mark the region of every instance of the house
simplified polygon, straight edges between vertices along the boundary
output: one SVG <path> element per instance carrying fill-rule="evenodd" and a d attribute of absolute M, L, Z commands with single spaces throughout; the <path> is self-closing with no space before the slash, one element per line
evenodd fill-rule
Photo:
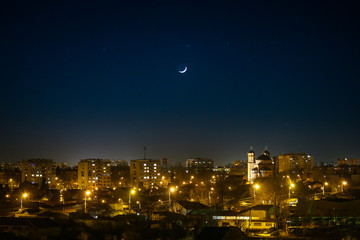
<path fill-rule="evenodd" d="M 193 202 L 182 200 L 181 201 L 177 201 L 172 203 L 171 210 L 174 212 L 184 215 L 186 215 L 192 210 L 209 209 L 209 207 L 205 205 L 198 202 Z"/>
<path fill-rule="evenodd" d="M 279 209 L 278 207 L 276 213 L 275 213 L 273 205 L 257 205 L 243 212 L 243 216 L 248 216 L 248 228 L 251 230 L 257 230 L 273 228 L 277 227 L 277 220 L 275 215 L 279 213 Z"/>
<path fill-rule="evenodd" d="M 221 211 L 216 211 L 212 213 L 212 220 L 216 222 L 218 227 L 228 227 L 232 226 L 241 227 L 243 222 L 246 221 L 248 221 L 249 218 L 250 217 L 241 215 L 237 212 L 229 210 L 225 210 Z"/>
<path fill-rule="evenodd" d="M 14 216 L 17 218 L 22 217 L 22 218 L 26 217 L 33 218 L 39 216 L 37 215 L 46 211 L 42 209 L 31 209 L 25 208 L 27 209 L 19 209 L 16 213 L 15 211 Z"/>

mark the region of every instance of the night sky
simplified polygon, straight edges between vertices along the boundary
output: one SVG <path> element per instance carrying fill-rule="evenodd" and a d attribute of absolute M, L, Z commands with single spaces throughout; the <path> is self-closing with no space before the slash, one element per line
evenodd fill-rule
<path fill-rule="evenodd" d="M 267 145 L 271 155 L 290 152 L 304 152 L 313 154 L 316 162 L 332 162 L 341 157 L 360 157 L 359 123 L 360 111 L 360 24 L 359 9 L 355 2 L 299 1 L 194 1 L 8 1 L 0 7 L 1 46 L 0 131 L 0 161 L 15 162 L 25 158 L 51 158 L 58 162 L 77 163 L 81 158 L 134 159 L 143 158 L 143 146 L 147 145 L 147 157 L 157 159 L 167 157 L 171 164 L 192 157 L 212 158 L 218 165 L 246 159 L 246 154 L 251 144 L 258 157 Z M 189 68 L 184 74 L 178 72 L 181 63 Z"/>

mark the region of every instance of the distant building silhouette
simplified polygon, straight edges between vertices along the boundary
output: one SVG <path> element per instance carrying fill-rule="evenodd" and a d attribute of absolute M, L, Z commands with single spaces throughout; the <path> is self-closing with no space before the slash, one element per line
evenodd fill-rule
<path fill-rule="evenodd" d="M 280 154 L 278 158 L 279 166 L 279 172 L 286 172 L 297 169 L 307 171 L 311 171 L 313 168 L 314 163 L 313 156 L 305 153 L 288 153 L 286 154 Z"/>
<path fill-rule="evenodd" d="M 358 166 L 359 164 L 359 159 L 355 158 L 339 158 L 337 161 L 337 165 L 340 166 Z"/>
<path fill-rule="evenodd" d="M 195 172 L 203 170 L 211 170 L 214 168 L 214 164 L 213 160 L 209 159 L 201 158 L 188 158 L 186 162 L 186 167 L 194 171 Z"/>
<path fill-rule="evenodd" d="M 247 176 L 247 161 L 235 160 L 233 163 L 231 170 L 230 169 L 230 174 L 237 175 L 242 175 Z"/>

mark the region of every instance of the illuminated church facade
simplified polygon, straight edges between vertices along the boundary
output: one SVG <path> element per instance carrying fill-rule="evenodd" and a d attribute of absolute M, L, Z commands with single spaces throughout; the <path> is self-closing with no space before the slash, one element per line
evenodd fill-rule
<path fill-rule="evenodd" d="M 256 178 L 272 176 L 274 171 L 274 160 L 270 157 L 270 153 L 267 149 L 267 146 L 265 149 L 263 153 L 255 159 L 255 153 L 252 148 L 253 147 L 250 147 L 250 151 L 248 152 L 247 173 L 248 181 L 249 183 L 253 182 Z"/>

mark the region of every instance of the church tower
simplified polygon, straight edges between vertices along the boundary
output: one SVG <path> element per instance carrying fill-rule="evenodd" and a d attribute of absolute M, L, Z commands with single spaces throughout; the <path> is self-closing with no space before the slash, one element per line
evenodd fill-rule
<path fill-rule="evenodd" d="M 248 182 L 251 182 L 252 180 L 252 175 L 251 173 L 253 168 L 255 168 L 255 154 L 253 150 L 253 148 L 251 145 L 250 150 L 248 153 L 247 172 L 248 172 L 247 176 Z"/>

